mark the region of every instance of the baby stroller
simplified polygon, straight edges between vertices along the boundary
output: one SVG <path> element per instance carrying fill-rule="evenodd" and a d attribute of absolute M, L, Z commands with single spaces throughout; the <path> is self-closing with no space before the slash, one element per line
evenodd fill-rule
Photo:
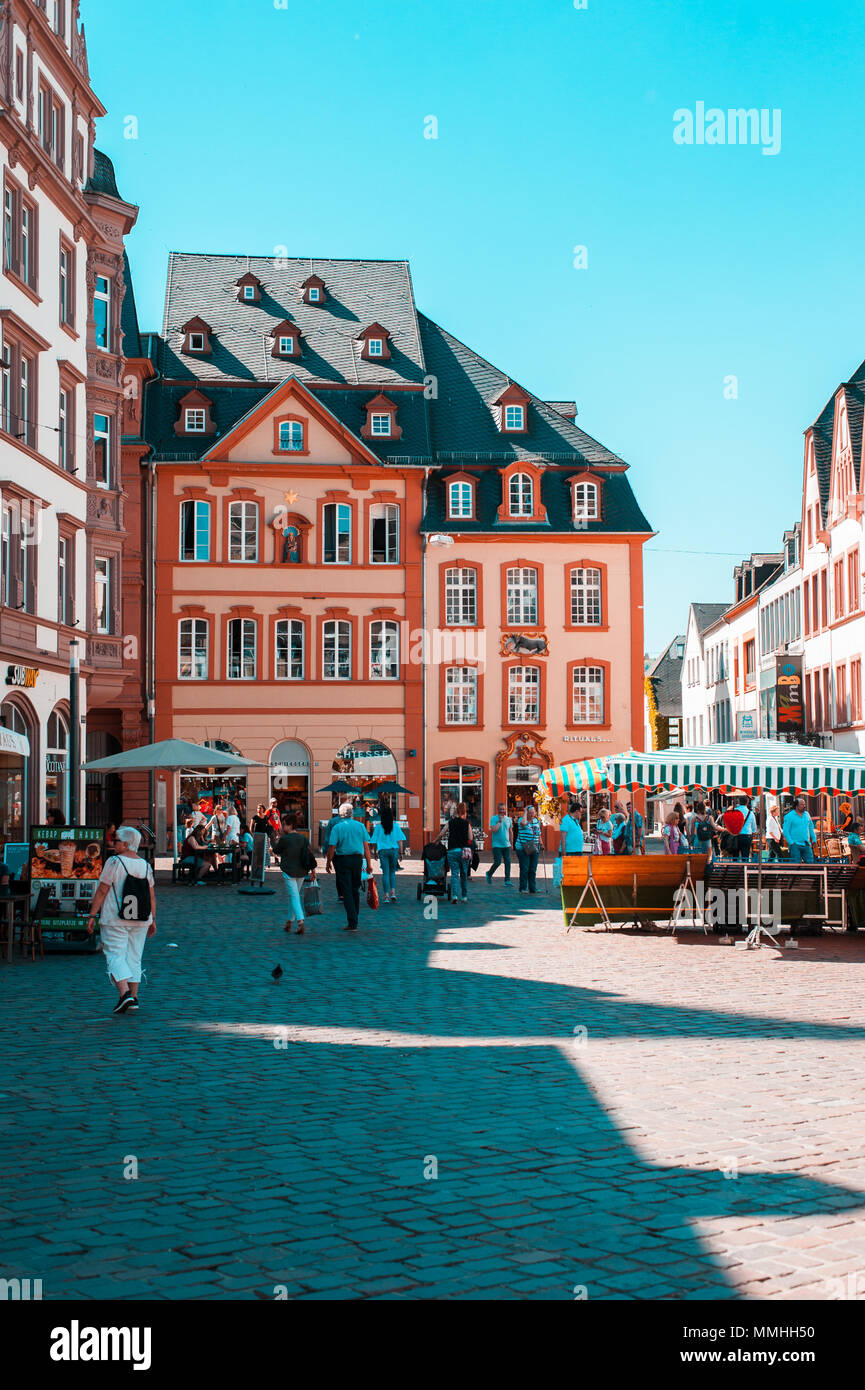
<path fill-rule="evenodd" d="M 447 891 L 447 878 L 448 868 L 446 848 L 438 839 L 425 845 L 422 851 L 422 879 L 417 888 L 417 897 L 419 902 L 424 895 L 445 896 Z"/>

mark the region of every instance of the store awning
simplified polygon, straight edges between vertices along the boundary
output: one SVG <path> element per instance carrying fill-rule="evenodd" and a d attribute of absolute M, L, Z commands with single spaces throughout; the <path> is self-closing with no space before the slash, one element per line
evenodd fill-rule
<path fill-rule="evenodd" d="M 0 753 L 9 753 L 28 758 L 31 750 L 28 738 L 24 735 L 1 726 L 0 727 Z"/>
<path fill-rule="evenodd" d="M 538 785 L 551 796 L 562 796 L 570 792 L 593 791 L 599 790 L 607 785 L 607 771 L 609 758 L 593 758 L 547 769 L 538 780 Z"/>

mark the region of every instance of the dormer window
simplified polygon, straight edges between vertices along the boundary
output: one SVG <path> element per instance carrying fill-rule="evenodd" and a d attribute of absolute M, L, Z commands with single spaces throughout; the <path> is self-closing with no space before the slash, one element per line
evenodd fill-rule
<path fill-rule="evenodd" d="M 181 331 L 184 335 L 181 352 L 206 355 L 212 352 L 211 339 L 212 329 L 201 317 L 194 317 L 181 326 Z"/>
<path fill-rule="evenodd" d="M 257 303 L 261 298 L 261 281 L 249 271 L 236 281 L 237 297 L 240 302 L 249 303 Z"/>
<path fill-rule="evenodd" d="M 300 335 L 297 326 L 289 320 L 284 320 L 273 328 L 270 335 L 273 339 L 273 346 L 271 355 L 276 358 L 295 358 L 301 356 Z"/>
<path fill-rule="evenodd" d="M 391 355 L 389 347 L 389 333 L 382 325 L 375 323 L 365 329 L 358 336 L 358 340 L 362 342 L 361 356 L 364 361 L 380 361 L 389 360 Z"/>
<path fill-rule="evenodd" d="M 360 432 L 363 439 L 397 439 L 401 437 L 402 429 L 397 423 L 397 408 L 394 402 L 381 393 L 365 404 L 367 418 Z"/>
<path fill-rule="evenodd" d="M 501 473 L 501 501 L 496 514 L 497 522 L 505 524 L 513 522 L 547 524 L 547 510 L 541 499 L 543 471 L 543 462 L 525 459 L 509 464 Z"/>
<path fill-rule="evenodd" d="M 503 433 L 522 434 L 528 431 L 528 406 L 530 399 L 527 393 L 514 383 L 510 383 L 492 404 L 497 412 L 499 429 Z"/>
<path fill-rule="evenodd" d="M 274 454 L 283 454 L 288 453 L 305 455 L 309 453 L 307 442 L 307 423 L 306 419 L 294 415 L 280 417 L 274 421 Z"/>
<path fill-rule="evenodd" d="M 599 493 L 599 484 L 593 481 L 578 481 L 573 483 L 573 518 L 576 526 L 590 521 L 598 520 L 600 516 Z"/>
<path fill-rule="evenodd" d="M 531 517 L 534 513 L 533 488 L 531 477 L 524 473 L 516 473 L 511 475 L 509 482 L 509 509 L 511 517 Z"/>
<path fill-rule="evenodd" d="M 211 417 L 212 401 L 202 392 L 196 388 L 186 393 L 178 402 L 178 416 L 174 427 L 175 433 L 179 436 L 202 435 L 212 435 L 216 433 L 216 427 Z"/>
<path fill-rule="evenodd" d="M 447 520 L 476 520 L 476 503 L 475 499 L 476 479 L 465 473 L 461 473 L 451 477 L 446 481 L 447 515 Z"/>
<path fill-rule="evenodd" d="M 311 275 L 301 285 L 303 301 L 308 304 L 319 305 L 324 303 L 327 297 L 325 283 L 318 275 Z"/>

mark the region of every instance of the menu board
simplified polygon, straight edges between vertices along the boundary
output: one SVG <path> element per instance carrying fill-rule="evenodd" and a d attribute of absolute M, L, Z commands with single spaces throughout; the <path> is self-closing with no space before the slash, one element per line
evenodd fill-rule
<path fill-rule="evenodd" d="M 81 919 L 89 910 L 105 859 L 104 829 L 100 827 L 34 826 L 30 830 L 29 867 L 32 906 L 36 903 L 40 890 L 46 888 L 50 891 L 49 905 L 42 920 L 55 918 L 58 931 L 81 926 Z"/>

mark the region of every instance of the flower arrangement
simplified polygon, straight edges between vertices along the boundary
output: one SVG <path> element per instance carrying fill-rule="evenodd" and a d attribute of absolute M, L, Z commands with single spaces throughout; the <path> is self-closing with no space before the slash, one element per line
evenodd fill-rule
<path fill-rule="evenodd" d="M 567 806 L 567 798 L 563 796 L 559 797 L 552 796 L 539 788 L 534 795 L 534 801 L 538 816 L 546 823 L 558 823 L 566 812 Z"/>

